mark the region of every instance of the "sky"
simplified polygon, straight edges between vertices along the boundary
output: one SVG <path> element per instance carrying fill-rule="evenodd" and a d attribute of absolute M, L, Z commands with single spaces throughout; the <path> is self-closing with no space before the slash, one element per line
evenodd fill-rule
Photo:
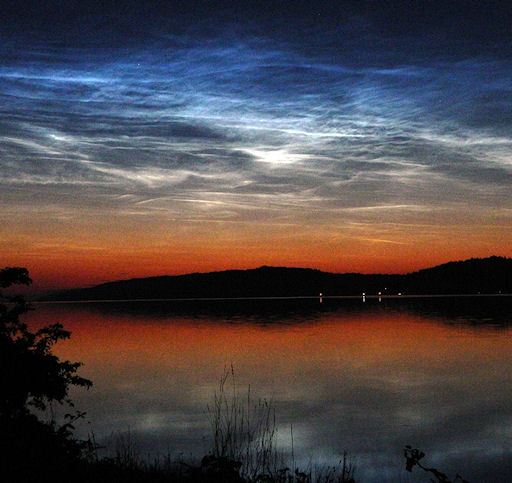
<path fill-rule="evenodd" d="M 3 8 L 0 27 L 0 265 L 28 267 L 37 290 L 90 285 L 123 278 L 257 267 L 263 265 L 311 267 L 334 272 L 404 273 L 453 260 L 494 255 L 512 256 L 512 8 L 509 1 L 318 1 L 218 2 L 21 0 Z"/>

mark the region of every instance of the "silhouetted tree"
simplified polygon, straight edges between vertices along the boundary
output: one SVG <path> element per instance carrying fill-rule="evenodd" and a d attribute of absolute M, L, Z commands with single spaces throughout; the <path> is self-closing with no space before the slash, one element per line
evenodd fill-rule
<path fill-rule="evenodd" d="M 68 464 L 78 459 L 84 445 L 72 438 L 72 422 L 77 416 L 67 415 L 68 423 L 58 426 L 54 421 L 46 422 L 40 420 L 31 409 L 43 410 L 53 402 L 74 406 L 68 395 L 70 385 L 90 387 L 92 382 L 77 375 L 77 370 L 81 364 L 68 361 L 62 361 L 52 353 L 52 348 L 55 343 L 70 336 L 61 324 L 54 324 L 35 331 L 30 331 L 27 325 L 20 320 L 20 316 L 31 309 L 22 296 L 8 297 L 0 294 L 0 473 L 15 481 L 43 481 L 42 477 L 58 479 Z M 18 284 L 30 285 L 29 271 L 24 268 L 5 268 L 0 270 L 0 290 Z"/>

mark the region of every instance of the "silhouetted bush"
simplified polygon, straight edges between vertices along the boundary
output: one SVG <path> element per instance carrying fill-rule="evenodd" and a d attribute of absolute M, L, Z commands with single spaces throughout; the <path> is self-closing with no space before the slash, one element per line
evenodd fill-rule
<path fill-rule="evenodd" d="M 22 297 L 7 297 L 0 294 L 0 378 L 1 395 L 0 400 L 0 466 L 3 476 L 9 481 L 23 482 L 36 481 L 69 481 L 65 474 L 82 456 L 87 444 L 72 438 L 73 421 L 83 415 L 79 413 L 75 415 L 67 414 L 65 423 L 59 426 L 55 421 L 43 422 L 34 414 L 33 409 L 42 410 L 54 402 L 74 407 L 68 396 L 70 386 L 90 387 L 92 383 L 76 374 L 81 364 L 61 360 L 51 352 L 55 343 L 70 336 L 59 323 L 31 332 L 19 317 L 31 309 Z M 17 284 L 31 284 L 27 269 L 21 268 L 5 268 L 0 271 L 0 288 L 4 289 Z"/>

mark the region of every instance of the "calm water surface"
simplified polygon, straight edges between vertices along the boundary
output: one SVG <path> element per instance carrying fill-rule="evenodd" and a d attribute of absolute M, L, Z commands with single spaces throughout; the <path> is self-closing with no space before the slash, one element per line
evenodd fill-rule
<path fill-rule="evenodd" d="M 98 441 L 112 446 L 115 436 L 129 431 L 142 453 L 202 456 L 208 451 L 211 434 L 206 407 L 211 401 L 225 367 L 234 366 L 238 386 L 242 392 L 250 385 L 253 398 L 271 398 L 276 410 L 279 444 L 289 449 L 292 426 L 295 456 L 301 462 L 336 463 L 345 449 L 356 459 L 358 477 L 365 482 L 429 481 L 411 478 L 405 471 L 402 447 L 408 443 L 427 452 L 426 462 L 454 476 L 458 472 L 472 482 L 512 482 L 512 299 L 505 297 L 472 298 L 366 301 L 315 300 L 239 302 L 146 302 L 55 304 L 40 304 L 24 319 L 33 327 L 60 321 L 72 334 L 71 340 L 59 343 L 55 351 L 63 358 L 85 363 L 80 374 L 94 381 L 93 389 L 72 392 L 77 408 L 87 411 L 87 421 L 78 426 L 79 435 L 93 430 Z"/>

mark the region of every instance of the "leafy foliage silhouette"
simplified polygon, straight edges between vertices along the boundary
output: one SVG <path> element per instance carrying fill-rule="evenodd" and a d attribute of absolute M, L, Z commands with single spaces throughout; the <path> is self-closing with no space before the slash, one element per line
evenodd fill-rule
<path fill-rule="evenodd" d="M 61 340 L 69 338 L 70 334 L 61 324 L 53 324 L 33 332 L 20 320 L 20 316 L 32 309 L 21 296 L 9 297 L 0 292 L 0 383 L 2 390 L 0 398 L 0 464 L 7 481 L 40 481 L 44 478 L 50 478 L 54 481 L 64 480 L 66 467 L 80 458 L 85 447 L 85 443 L 72 438 L 73 422 L 85 413 L 67 414 L 65 424 L 59 425 L 53 420 L 46 422 L 39 419 L 34 411 L 45 409 L 54 402 L 74 407 L 68 395 L 71 386 L 91 387 L 92 382 L 76 374 L 81 363 L 61 360 L 51 352 L 54 344 Z M 31 281 L 27 268 L 8 267 L 0 270 L 0 288 L 5 289 L 15 285 L 29 285 Z"/>

